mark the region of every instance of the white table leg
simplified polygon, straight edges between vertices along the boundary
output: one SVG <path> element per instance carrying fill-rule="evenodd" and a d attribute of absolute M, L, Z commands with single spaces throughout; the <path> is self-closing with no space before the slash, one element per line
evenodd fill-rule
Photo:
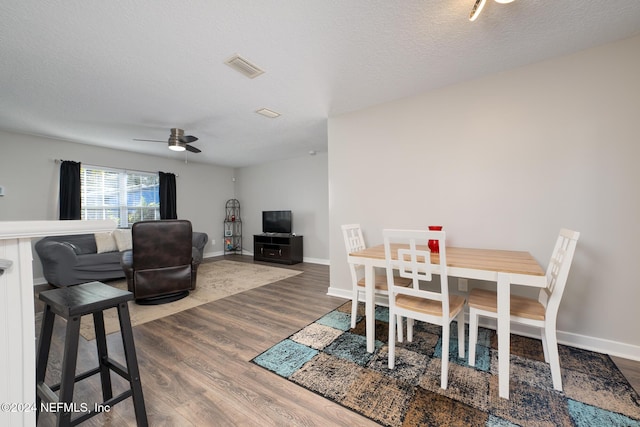
<path fill-rule="evenodd" d="M 509 399 L 509 380 L 510 338 L 510 279 L 508 274 L 504 273 L 498 273 L 497 286 L 497 322 L 498 344 L 499 380 L 499 397 Z"/>
<path fill-rule="evenodd" d="M 368 263 L 365 266 L 365 305 L 366 327 L 367 350 L 369 353 L 373 353 L 375 345 L 375 320 L 374 283 L 374 267 Z"/>

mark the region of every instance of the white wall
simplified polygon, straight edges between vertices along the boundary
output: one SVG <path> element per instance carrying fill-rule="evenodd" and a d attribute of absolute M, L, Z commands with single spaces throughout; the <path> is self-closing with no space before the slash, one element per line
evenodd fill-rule
<path fill-rule="evenodd" d="M 307 156 L 236 169 L 236 193 L 241 205 L 243 225 L 243 247 L 246 252 L 253 253 L 253 235 L 262 233 L 262 210 L 292 210 L 293 232 L 303 236 L 303 253 L 305 262 L 328 263 L 329 253 L 328 200 L 328 153 L 318 153 L 313 156 Z"/>
<path fill-rule="evenodd" d="M 382 228 L 445 225 L 447 245 L 527 250 L 546 268 L 553 245 L 561 226 L 582 232 L 557 324 L 563 341 L 640 359 L 640 283 L 639 245 L 640 239 L 640 181 L 638 128 L 640 91 L 640 36 L 586 51 L 329 119 L 329 173 L 331 281 L 330 293 L 342 294 L 350 285 L 340 224 L 361 222 L 369 245 L 382 243 Z"/>
<path fill-rule="evenodd" d="M 5 187 L 6 196 L 0 198 L 0 221 L 15 220 L 58 220 L 58 207 L 57 202 L 60 165 L 55 163 L 54 159 L 73 160 L 88 164 L 133 170 L 170 172 L 177 174 L 177 218 L 190 220 L 195 231 L 207 232 L 210 240 L 205 248 L 205 256 L 222 253 L 223 222 L 225 201 L 234 197 L 233 169 L 189 162 L 169 157 L 151 156 L 32 136 L 23 135 L 0 131 L 0 185 Z M 34 278 L 37 283 L 43 280 L 40 262 L 34 252 Z"/>

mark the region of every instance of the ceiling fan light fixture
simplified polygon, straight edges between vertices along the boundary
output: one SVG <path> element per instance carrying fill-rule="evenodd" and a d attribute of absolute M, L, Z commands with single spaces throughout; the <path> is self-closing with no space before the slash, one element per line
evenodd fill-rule
<path fill-rule="evenodd" d="M 486 2 L 486 0 L 476 0 L 474 5 L 471 11 L 469 18 L 470 21 L 475 21 L 479 15 L 483 8 Z"/>
<path fill-rule="evenodd" d="M 168 141 L 168 146 L 170 150 L 179 152 L 181 151 L 185 151 L 186 149 L 185 144 L 179 141 L 177 137 L 170 137 Z"/>

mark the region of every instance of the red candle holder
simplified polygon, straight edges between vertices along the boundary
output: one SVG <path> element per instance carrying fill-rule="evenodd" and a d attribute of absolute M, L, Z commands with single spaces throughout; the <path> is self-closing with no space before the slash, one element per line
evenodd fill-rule
<path fill-rule="evenodd" d="M 434 253 L 439 253 L 439 244 L 438 240 L 429 240 L 428 242 L 428 246 L 431 252 Z M 441 231 L 443 227 L 441 226 L 428 226 L 428 229 L 432 231 Z"/>

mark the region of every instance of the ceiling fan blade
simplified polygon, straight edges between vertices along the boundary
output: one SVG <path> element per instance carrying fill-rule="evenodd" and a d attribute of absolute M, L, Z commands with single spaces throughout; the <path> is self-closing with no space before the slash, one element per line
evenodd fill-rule
<path fill-rule="evenodd" d="M 157 140 L 141 139 L 137 139 L 135 138 L 132 140 L 136 141 L 140 141 L 157 142 L 162 142 L 166 143 L 168 141 L 164 140 Z"/>
<path fill-rule="evenodd" d="M 133 141 L 141 141 L 158 142 L 169 143 L 170 148 L 174 145 L 184 146 L 186 150 L 195 153 L 199 153 L 202 151 L 195 147 L 189 146 L 188 144 L 193 142 L 198 141 L 198 138 L 192 135 L 183 135 L 183 130 L 175 128 L 171 129 L 171 133 L 168 140 L 160 140 L 140 139 L 134 138 Z"/>
<path fill-rule="evenodd" d="M 191 143 L 197 141 L 198 139 L 197 137 L 190 135 L 185 135 L 180 138 L 180 141 L 186 143 Z"/>

